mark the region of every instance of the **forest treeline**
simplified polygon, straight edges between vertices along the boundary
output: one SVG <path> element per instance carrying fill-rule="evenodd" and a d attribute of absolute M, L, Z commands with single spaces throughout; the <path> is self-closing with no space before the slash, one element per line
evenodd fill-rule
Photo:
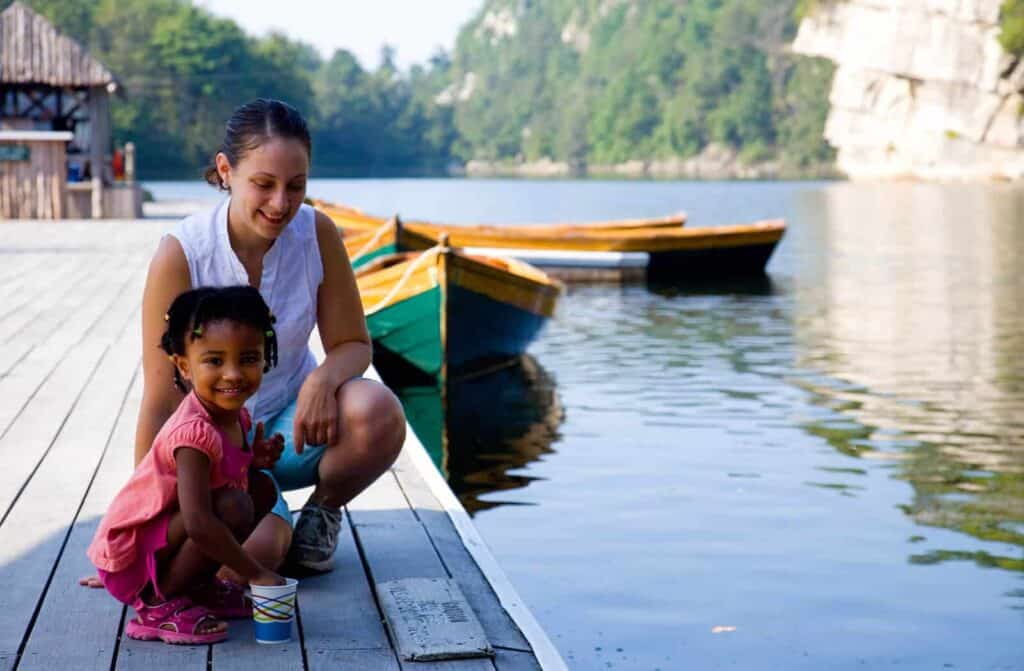
<path fill-rule="evenodd" d="M 233 22 L 183 0 L 28 0 L 27 4 L 84 45 L 117 76 L 122 88 L 112 107 L 115 141 L 136 141 L 142 176 L 187 178 L 198 175 L 219 143 L 225 119 L 238 104 L 259 96 L 286 99 L 306 114 L 314 137 L 314 171 L 317 176 L 442 175 L 472 159 L 513 163 L 546 159 L 568 162 L 583 172 L 589 165 L 695 156 L 712 143 L 733 148 L 742 162 L 778 161 L 795 173 L 831 162 L 832 152 L 822 139 L 832 67 L 828 62 L 794 56 L 785 49 L 795 33 L 798 0 L 689 0 L 489 0 L 461 30 L 452 53 L 440 51 L 427 62 L 399 72 L 392 47 L 383 48 L 378 63 L 367 68 L 343 49 L 324 59 L 311 45 L 277 34 L 254 38 Z"/>

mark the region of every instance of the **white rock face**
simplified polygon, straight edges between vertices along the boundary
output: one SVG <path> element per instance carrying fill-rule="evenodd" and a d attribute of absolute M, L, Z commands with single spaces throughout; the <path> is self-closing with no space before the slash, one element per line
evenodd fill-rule
<path fill-rule="evenodd" d="M 1024 65 L 1006 54 L 997 41 L 1000 0 L 826 0 L 820 8 L 802 22 L 792 49 L 798 53 L 829 58 L 837 64 L 824 137 L 837 149 L 837 168 L 854 179 L 905 177 L 925 179 L 1016 179 L 1024 177 L 1024 130 L 1020 118 L 1024 87 Z"/>
<path fill-rule="evenodd" d="M 514 37 L 517 33 L 518 29 L 516 16 L 513 10 L 508 8 L 495 9 L 485 14 L 476 32 L 477 38 L 487 38 L 492 46 L 498 44 L 502 39 Z"/>

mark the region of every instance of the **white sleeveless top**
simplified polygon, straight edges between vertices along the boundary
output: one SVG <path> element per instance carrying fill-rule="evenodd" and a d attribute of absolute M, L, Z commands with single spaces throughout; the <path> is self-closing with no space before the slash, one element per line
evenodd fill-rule
<path fill-rule="evenodd" d="M 259 391 L 245 403 L 254 421 L 264 421 L 282 410 L 293 401 L 306 377 L 317 365 L 309 346 L 311 332 L 316 323 L 318 290 L 323 278 L 323 268 L 316 231 L 314 208 L 304 204 L 264 256 L 262 275 L 258 289 L 276 319 L 275 328 L 278 341 L 279 364 L 264 375 Z M 246 270 L 230 245 L 227 225 L 229 197 L 213 210 L 190 216 L 174 226 L 169 233 L 179 241 L 187 259 L 192 287 L 242 285 L 250 284 Z"/>

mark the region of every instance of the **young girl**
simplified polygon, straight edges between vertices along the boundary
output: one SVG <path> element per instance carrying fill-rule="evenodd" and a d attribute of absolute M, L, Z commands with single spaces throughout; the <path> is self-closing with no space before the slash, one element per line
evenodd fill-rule
<path fill-rule="evenodd" d="M 186 396 L 157 434 L 152 447 L 112 503 L 89 548 L 88 555 L 98 569 L 101 582 L 115 598 L 134 607 L 137 616 L 124 626 L 130 638 L 185 644 L 210 644 L 227 638 L 227 625 L 221 619 L 250 615 L 239 585 L 215 580 L 215 573 L 222 565 L 253 585 L 285 584 L 283 578 L 258 562 L 239 545 L 275 503 L 276 491 L 268 476 L 258 470 L 273 467 L 284 443 L 280 434 L 264 440 L 262 423 L 256 427 L 251 446 L 245 441 L 251 422 L 243 403 L 257 391 L 264 373 L 277 363 L 276 340 L 271 313 L 257 290 L 246 285 L 221 288 L 199 288 L 176 297 L 165 318 L 167 326 L 160 345 L 174 363 L 174 383 Z"/>

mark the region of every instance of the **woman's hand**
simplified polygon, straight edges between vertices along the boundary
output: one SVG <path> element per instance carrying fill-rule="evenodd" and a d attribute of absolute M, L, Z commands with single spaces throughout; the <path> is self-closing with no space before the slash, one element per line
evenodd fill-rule
<path fill-rule="evenodd" d="M 305 444 L 316 445 L 334 444 L 340 435 L 338 411 L 338 403 L 336 399 L 336 387 L 326 382 L 321 368 L 314 371 L 307 377 L 300 390 L 297 398 L 293 429 L 293 442 L 296 453 L 301 454 Z"/>
<path fill-rule="evenodd" d="M 285 585 L 286 583 L 285 579 L 275 572 L 267 569 L 266 568 L 249 581 L 249 584 L 263 586 L 278 586 Z"/>
<path fill-rule="evenodd" d="M 264 422 L 258 422 L 256 428 L 251 448 L 253 453 L 252 468 L 263 470 L 271 469 L 281 456 L 284 446 L 284 436 L 278 432 L 268 438 L 264 438 Z"/>

